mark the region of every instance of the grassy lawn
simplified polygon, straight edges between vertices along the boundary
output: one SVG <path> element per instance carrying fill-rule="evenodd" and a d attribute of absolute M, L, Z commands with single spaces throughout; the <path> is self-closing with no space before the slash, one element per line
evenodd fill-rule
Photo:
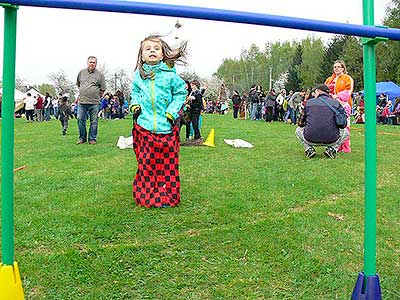
<path fill-rule="evenodd" d="M 211 128 L 215 129 L 215 147 L 181 147 L 181 183 L 182 203 L 175 209 L 147 209 L 136 207 L 133 201 L 131 183 L 137 168 L 132 150 L 115 148 L 118 136 L 129 136 L 131 128 L 131 120 L 100 121 L 97 145 L 74 145 L 77 138 L 76 121 L 72 119 L 67 137 L 62 136 L 59 122 L 29 123 L 16 119 L 15 138 L 15 167 L 26 165 L 26 169 L 15 172 L 15 254 L 20 270 L 27 299 L 71 300 L 76 299 L 161 299 L 165 300 L 190 299 L 233 299 L 288 299 L 315 300 L 350 299 L 358 272 L 363 270 L 364 186 L 364 125 L 352 125 L 351 138 L 352 154 L 339 154 L 336 160 L 327 159 L 319 147 L 316 158 L 306 160 L 302 147 L 295 137 L 293 126 L 277 122 L 269 124 L 259 121 L 233 120 L 231 115 L 204 115 L 202 132 L 205 139 Z M 378 126 L 378 164 L 377 269 L 385 299 L 400 299 L 400 218 L 398 160 L 400 144 L 400 126 Z M 252 149 L 236 149 L 224 144 L 223 139 L 241 138 L 256 146 Z"/>

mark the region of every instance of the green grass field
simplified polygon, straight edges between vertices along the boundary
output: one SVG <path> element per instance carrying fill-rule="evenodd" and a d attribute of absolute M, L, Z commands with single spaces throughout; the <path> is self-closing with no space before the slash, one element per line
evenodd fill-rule
<path fill-rule="evenodd" d="M 15 256 L 20 268 L 26 299 L 66 300 L 82 299 L 161 299 L 165 300 L 190 299 L 233 299 L 284 299 L 317 300 L 350 299 L 359 271 L 363 270 L 364 190 L 364 125 L 352 125 L 351 140 L 353 153 L 339 154 L 336 160 L 327 159 L 319 147 L 316 158 L 306 160 L 302 147 L 293 134 L 295 127 L 287 124 L 234 120 L 231 115 L 204 115 L 202 132 L 205 139 L 211 128 L 215 129 L 215 147 L 181 147 L 181 204 L 174 209 L 144 209 L 133 204 L 131 183 L 137 167 L 132 150 L 121 150 L 116 147 L 117 137 L 130 135 L 131 120 L 100 121 L 97 145 L 75 145 L 77 138 L 77 121 L 72 120 L 66 137 L 62 136 L 59 122 L 29 123 L 19 119 L 15 124 L 15 167 L 26 165 L 25 169 L 15 173 Z M 377 270 L 380 276 L 384 299 L 400 299 L 400 239 L 398 158 L 400 145 L 400 126 L 378 126 L 377 237 Z M 241 138 L 256 146 L 252 149 L 236 149 L 224 144 L 223 139 Z"/>

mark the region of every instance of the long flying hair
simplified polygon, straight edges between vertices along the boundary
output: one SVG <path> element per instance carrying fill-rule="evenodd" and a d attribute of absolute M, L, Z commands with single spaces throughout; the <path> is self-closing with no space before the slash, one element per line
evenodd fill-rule
<path fill-rule="evenodd" d="M 161 39 L 161 35 L 153 34 L 145 38 L 140 44 L 140 48 L 138 53 L 137 62 L 135 70 L 139 69 L 140 75 L 142 79 L 151 78 L 153 74 L 145 72 L 143 66 L 144 62 L 142 58 L 142 51 L 143 43 L 146 41 L 160 42 L 162 50 L 163 56 L 162 61 L 170 67 L 172 68 L 176 63 L 180 63 L 186 66 L 187 44 L 187 40 L 181 43 L 178 48 L 171 48 L 165 41 Z"/>

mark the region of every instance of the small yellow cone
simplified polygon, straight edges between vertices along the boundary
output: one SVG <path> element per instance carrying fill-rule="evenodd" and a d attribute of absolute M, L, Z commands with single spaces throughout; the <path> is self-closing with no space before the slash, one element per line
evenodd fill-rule
<path fill-rule="evenodd" d="M 0 264 L 0 300 L 24 300 L 24 295 L 20 275 L 18 266 L 17 262 L 14 262 L 14 265 L 6 265 Z"/>
<path fill-rule="evenodd" d="M 211 129 L 211 130 L 206 140 L 203 144 L 203 145 L 213 147 L 215 147 L 214 140 L 214 129 Z"/>

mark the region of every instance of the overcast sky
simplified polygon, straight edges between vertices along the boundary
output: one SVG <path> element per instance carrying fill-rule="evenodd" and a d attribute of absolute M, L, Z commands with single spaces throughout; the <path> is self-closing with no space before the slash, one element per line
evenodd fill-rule
<path fill-rule="evenodd" d="M 86 67 L 86 60 L 89 55 L 97 55 L 99 64 L 105 64 L 112 73 L 121 67 L 132 73 L 136 63 L 139 42 L 150 33 L 167 34 L 172 31 L 178 18 L 114 13 L 42 8 L 20 7 L 18 11 L 17 38 L 17 76 L 32 84 L 47 83 L 49 74 L 63 69 L 71 80 L 75 81 L 76 75 L 82 68 Z M 194 71 L 203 77 L 212 75 L 226 57 L 239 57 L 242 49 L 247 49 L 253 43 L 263 48 L 266 41 L 299 40 L 311 35 L 327 40 L 333 35 L 305 31 L 262 26 L 229 23 L 179 18 L 182 27 L 171 33 L 167 40 L 171 43 L 175 41 L 175 36 L 189 41 L 189 70 Z M 302 0 L 170 0 L 150 1 L 142 0 L 139 2 L 151 2 L 244 11 L 345 23 L 362 24 L 362 0 Z M 385 13 L 385 9 L 390 0 L 375 0 L 375 24 L 381 24 Z M 0 46 L 3 50 L 3 30 L 1 30 Z M 3 14 L 0 15 L 0 21 L 3 25 Z M 3 62 L 1 58 L 1 73 Z"/>

